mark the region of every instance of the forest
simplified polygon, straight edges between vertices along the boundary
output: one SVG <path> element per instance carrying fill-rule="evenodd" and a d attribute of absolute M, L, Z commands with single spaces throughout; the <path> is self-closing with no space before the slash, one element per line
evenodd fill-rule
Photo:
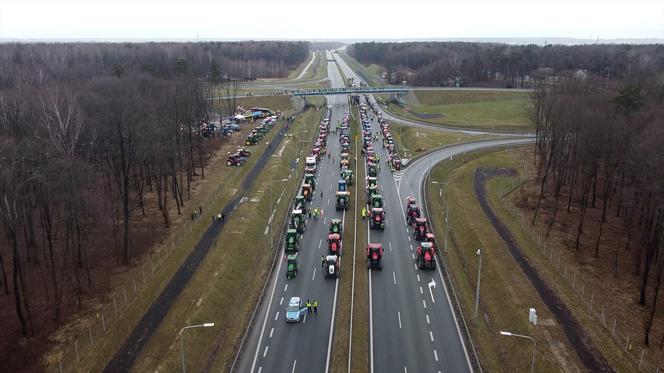
<path fill-rule="evenodd" d="M 242 78 L 271 78 L 288 77 L 288 71 L 310 58 L 309 44 L 305 42 L 207 42 L 203 43 L 155 43 L 133 44 L 88 43 L 56 44 L 0 44 L 0 221 L 3 239 L 0 243 L 0 312 L 3 316 L 3 356 L 9 356 L 19 340 L 40 340 L 85 306 L 85 301 L 107 291 L 114 268 L 124 267 L 148 248 L 155 236 L 170 225 L 169 212 L 183 213 L 191 196 L 191 182 L 205 178 L 206 163 L 218 140 L 202 136 L 201 125 L 211 120 L 211 98 L 219 85 Z M 157 210 L 162 230 L 149 232 L 134 228 L 134 221 Z"/>
<path fill-rule="evenodd" d="M 661 286 L 664 281 L 664 253 L 661 248 L 664 241 L 664 159 L 664 81 L 660 66 L 653 59 L 633 66 L 622 74 L 620 79 L 612 80 L 601 77 L 565 80 L 557 84 L 541 84 L 532 94 L 533 107 L 530 114 L 537 131 L 536 156 L 539 173 L 539 195 L 534 209 L 533 222 L 537 219 L 545 221 L 549 233 L 553 225 L 560 222 L 563 209 L 576 218 L 563 222 L 570 237 L 567 246 L 574 252 L 586 251 L 596 258 L 603 256 L 610 258 L 610 267 L 603 269 L 607 276 L 617 282 L 626 275 L 638 277 L 637 294 L 629 294 L 635 301 L 635 307 L 644 308 L 643 345 L 652 346 L 653 319 L 662 312 Z M 610 228 L 621 240 L 602 241 Z M 552 206 L 544 217 L 542 213 L 544 201 Z M 606 225 L 610 216 L 618 218 L 619 224 Z M 618 258 L 626 255 L 629 259 L 629 268 Z M 664 346 L 664 333 L 657 342 L 660 349 Z M 598 211 L 591 220 L 588 216 L 590 209 Z M 588 229 L 590 223 L 597 229 Z"/>
<path fill-rule="evenodd" d="M 512 45 L 492 43 L 437 42 L 380 43 L 374 42 L 354 43 L 348 47 L 348 53 L 363 64 L 378 64 L 386 70 L 391 84 L 399 84 L 405 80 L 411 85 L 422 86 L 447 86 L 459 81 L 462 86 L 484 86 L 514 88 L 531 87 L 533 81 L 548 77 L 567 76 L 581 70 L 588 74 L 602 76 L 609 79 L 617 78 L 630 67 L 642 63 L 647 63 L 654 66 L 659 70 L 664 70 L 664 45 L 576 45 L 572 46 L 556 45 L 539 46 L 535 45 Z"/>

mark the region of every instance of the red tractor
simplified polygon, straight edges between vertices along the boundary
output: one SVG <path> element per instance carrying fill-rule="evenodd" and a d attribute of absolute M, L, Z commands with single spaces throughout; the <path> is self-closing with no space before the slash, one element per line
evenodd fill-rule
<path fill-rule="evenodd" d="M 341 256 L 342 252 L 342 248 L 340 235 L 336 233 L 333 233 L 328 235 L 328 247 L 329 255 L 334 255 Z"/>
<path fill-rule="evenodd" d="M 434 249 L 437 249 L 437 246 L 435 236 L 431 233 L 427 233 L 425 237 L 424 242 L 427 242 L 432 244 Z"/>
<path fill-rule="evenodd" d="M 424 241 L 428 232 L 427 225 L 427 219 L 425 218 L 416 218 L 415 221 L 414 232 L 414 236 L 415 240 L 420 241 Z"/>
<path fill-rule="evenodd" d="M 371 229 L 378 229 L 382 231 L 385 229 L 385 212 L 383 208 L 372 208 L 369 214 L 369 219 L 370 217 L 369 223 Z"/>
<path fill-rule="evenodd" d="M 369 243 L 366 250 L 367 260 L 367 269 L 375 269 L 382 270 L 382 259 L 383 249 L 381 244 L 377 243 Z"/>
<path fill-rule="evenodd" d="M 229 154 L 226 163 L 227 166 L 241 166 L 245 163 L 246 159 L 239 154 L 237 153 L 232 153 L 234 154 Z"/>
<path fill-rule="evenodd" d="M 430 269 L 435 270 L 436 265 L 435 254 L 435 250 L 432 243 L 428 242 L 422 242 L 417 249 L 417 265 L 418 269 Z"/>
<path fill-rule="evenodd" d="M 412 226 L 415 222 L 415 218 L 416 219 L 421 217 L 421 212 L 420 208 L 416 204 L 415 200 L 409 197 L 408 199 L 406 211 L 406 217 L 407 223 Z"/>

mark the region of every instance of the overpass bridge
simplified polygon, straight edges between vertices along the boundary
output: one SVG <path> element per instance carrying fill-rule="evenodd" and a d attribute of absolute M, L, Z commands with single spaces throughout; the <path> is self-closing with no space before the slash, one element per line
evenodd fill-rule
<path fill-rule="evenodd" d="M 391 93 L 399 93 L 408 91 L 408 87 L 403 87 L 395 86 L 391 87 L 355 87 L 333 88 L 311 89 L 292 90 L 290 93 L 294 96 L 302 97 L 305 96 L 317 96 L 328 95 L 364 93 L 374 94 Z"/>

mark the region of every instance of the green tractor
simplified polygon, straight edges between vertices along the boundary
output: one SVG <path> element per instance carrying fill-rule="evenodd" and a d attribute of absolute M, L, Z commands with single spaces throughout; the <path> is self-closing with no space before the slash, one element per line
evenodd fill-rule
<path fill-rule="evenodd" d="M 339 219 L 331 219 L 330 223 L 329 232 L 329 233 L 342 235 L 342 229 L 343 229 L 341 220 Z"/>
<path fill-rule="evenodd" d="M 336 202 L 335 206 L 337 211 L 342 210 L 347 210 L 350 197 L 350 193 L 346 191 L 340 191 L 336 192 Z"/>
<path fill-rule="evenodd" d="M 303 213 L 302 210 L 293 210 L 291 214 L 291 218 L 290 227 L 291 229 L 295 229 L 298 233 L 304 233 L 304 232 L 306 228 L 306 221 Z"/>
<path fill-rule="evenodd" d="M 298 251 L 300 246 L 299 235 L 296 229 L 288 229 L 287 232 L 285 242 L 285 248 L 284 248 L 286 253 L 293 253 Z"/>
<path fill-rule="evenodd" d="M 370 176 L 368 177 L 367 178 L 367 183 L 368 187 L 375 186 L 379 185 L 378 184 L 377 179 L 378 178 Z"/>
<path fill-rule="evenodd" d="M 367 187 L 366 192 L 367 200 L 367 204 L 370 204 L 371 202 L 371 197 L 378 194 L 378 187 L 375 185 L 371 185 Z"/>
<path fill-rule="evenodd" d="M 295 198 L 295 204 L 294 202 L 295 209 L 300 210 L 302 210 L 305 215 L 306 215 L 308 210 L 307 209 L 305 197 L 302 195 L 297 195 Z"/>
<path fill-rule="evenodd" d="M 304 182 L 307 184 L 311 185 L 313 191 L 316 187 L 316 179 L 315 174 L 310 173 L 306 173 L 304 177 Z"/>
<path fill-rule="evenodd" d="M 341 171 L 341 178 L 345 180 L 347 185 L 353 185 L 353 174 L 352 170 L 348 169 L 345 169 Z"/>
<path fill-rule="evenodd" d="M 259 136 L 255 133 L 251 132 L 247 137 L 245 141 L 245 145 L 249 146 L 253 145 L 257 145 L 260 140 Z"/>
<path fill-rule="evenodd" d="M 379 169 L 378 168 L 377 164 L 373 163 L 369 163 L 367 167 L 367 172 L 370 177 L 376 177 L 378 174 Z"/>
<path fill-rule="evenodd" d="M 287 258 L 287 279 L 295 278 L 297 275 L 298 269 L 297 260 L 297 256 L 295 255 L 288 255 Z"/>
<path fill-rule="evenodd" d="M 375 208 L 383 208 L 384 206 L 383 198 L 381 195 L 377 194 L 373 194 L 372 196 L 371 194 L 371 199 L 370 204 L 372 209 Z"/>

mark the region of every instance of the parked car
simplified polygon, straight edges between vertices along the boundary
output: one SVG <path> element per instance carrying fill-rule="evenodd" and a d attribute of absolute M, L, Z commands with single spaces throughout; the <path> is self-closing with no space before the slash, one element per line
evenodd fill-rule
<path fill-rule="evenodd" d="M 302 299 L 299 297 L 291 297 L 288 304 L 286 308 L 286 322 L 300 322 L 302 315 L 302 311 L 305 310 Z"/>

